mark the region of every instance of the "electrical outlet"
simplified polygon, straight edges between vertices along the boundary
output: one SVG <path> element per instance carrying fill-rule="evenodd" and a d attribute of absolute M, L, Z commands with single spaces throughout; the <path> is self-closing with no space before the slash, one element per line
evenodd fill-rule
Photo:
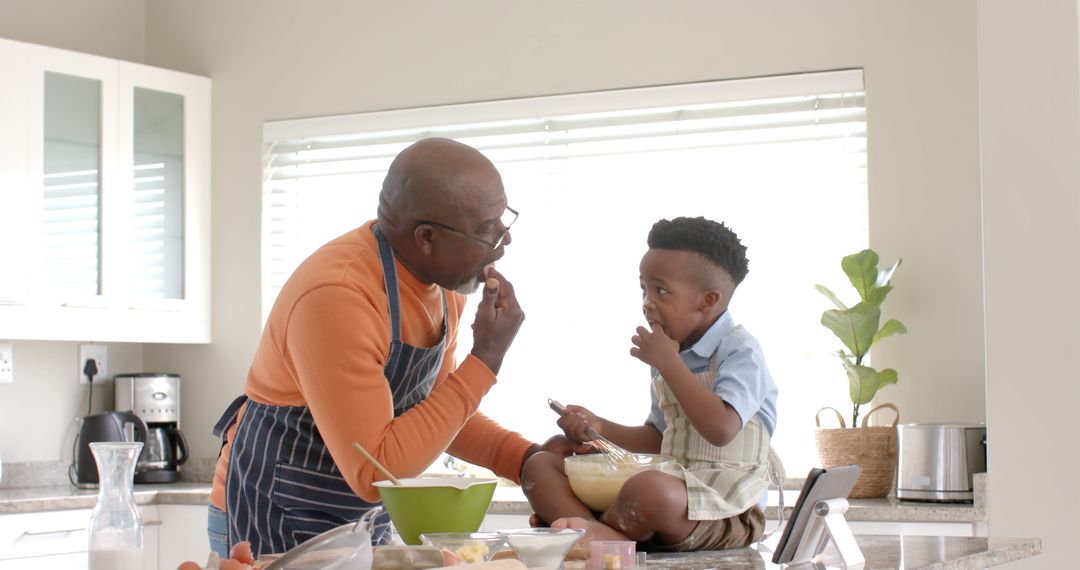
<path fill-rule="evenodd" d="M 9 343 L 0 344 L 0 384 L 7 383 L 13 383 L 13 345 Z"/>
<path fill-rule="evenodd" d="M 93 377 L 94 384 L 108 380 L 107 353 L 107 347 L 104 345 L 86 344 L 79 344 L 78 351 L 77 371 L 80 384 L 88 384 L 87 376 L 83 371 L 85 367 L 87 360 L 91 359 L 95 360 L 98 372 Z"/>

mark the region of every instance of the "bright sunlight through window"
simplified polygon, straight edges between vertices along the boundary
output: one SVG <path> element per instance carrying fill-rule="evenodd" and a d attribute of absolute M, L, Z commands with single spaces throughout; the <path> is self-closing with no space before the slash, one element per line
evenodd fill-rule
<path fill-rule="evenodd" d="M 732 298 L 731 315 L 759 339 L 780 392 L 774 445 L 792 477 L 798 477 L 816 463 L 813 440 L 814 414 L 820 406 L 849 407 L 842 370 L 833 353 L 840 347 L 818 320 L 830 304 L 813 289 L 815 282 L 840 290 L 846 282 L 839 259 L 868 246 L 866 127 L 862 72 L 856 70 L 623 90 L 268 123 L 265 128 L 266 152 L 262 279 L 264 317 L 291 271 L 321 244 L 373 218 L 383 176 L 394 155 L 415 140 L 431 136 L 450 137 L 478 148 L 494 162 L 503 176 L 509 204 L 521 213 L 499 269 L 513 282 L 527 318 L 504 363 L 498 384 L 483 401 L 482 412 L 538 442 L 558 430 L 546 399 L 583 405 L 610 419 L 625 424 L 642 424 L 649 410 L 649 369 L 628 354 L 634 329 L 643 323 L 637 269 L 651 224 L 664 217 L 703 216 L 728 224 L 747 246 L 751 272 Z M 470 327 L 461 327 L 458 361 L 471 349 Z M 470 308 L 462 321 L 472 322 Z"/>

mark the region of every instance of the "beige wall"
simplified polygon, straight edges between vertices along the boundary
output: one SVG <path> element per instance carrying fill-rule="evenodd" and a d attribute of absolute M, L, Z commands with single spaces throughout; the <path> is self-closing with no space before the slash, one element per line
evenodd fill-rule
<path fill-rule="evenodd" d="M 1020 4 L 1007 0 L 980 0 L 978 7 L 978 38 L 985 270 L 989 466 L 990 534 L 1005 536 L 1039 536 L 1046 554 L 1018 568 L 1076 568 L 1075 544 L 1080 532 L 1080 497 L 1070 489 L 1080 468 L 1074 442 L 1080 427 L 1076 406 L 1080 392 L 1074 359 L 1080 342 L 1080 307 L 1075 298 L 1080 277 L 1080 223 L 1080 41 L 1076 0 L 1042 0 Z"/>
<path fill-rule="evenodd" d="M 904 421 L 983 420 L 985 411 L 974 2 L 829 0 L 744 3 L 708 1 L 665 3 L 625 1 L 510 3 L 493 0 L 465 2 L 325 2 L 297 8 L 294 2 L 277 1 L 148 1 L 146 62 L 213 77 L 213 245 L 213 346 L 145 346 L 144 357 L 149 367 L 178 371 L 185 377 L 185 421 L 196 455 L 212 455 L 218 447 L 206 430 L 229 398 L 239 392 L 259 333 L 260 144 L 262 122 L 269 120 L 472 101 L 852 67 L 865 67 L 869 114 L 871 243 L 886 259 L 905 258 L 886 312 L 905 321 L 912 333 L 883 343 L 874 363 L 899 368 L 902 383 L 883 392 L 883 398 L 899 403 Z M 787 426 L 811 427 L 813 417 L 782 419 Z"/>
<path fill-rule="evenodd" d="M 142 62 L 144 44 L 145 0 L 0 0 L 0 37 L 136 62 Z"/>
<path fill-rule="evenodd" d="M 0 453 L 4 462 L 67 460 L 71 458 L 70 440 L 75 418 L 85 415 L 87 410 L 87 385 L 80 385 L 76 370 L 78 357 L 77 343 L 17 341 L 13 343 L 15 384 L 0 384 Z M 145 8 L 144 0 L 0 0 L 0 37 L 137 62 L 142 61 Z M 142 350 L 139 344 L 109 344 L 109 366 L 113 372 L 142 371 Z M 112 382 L 95 389 L 95 412 L 112 407 Z"/>
<path fill-rule="evenodd" d="M 72 460 L 72 440 L 78 428 L 74 420 L 88 414 L 89 385 L 81 384 L 77 374 L 78 342 L 17 341 L 13 343 L 15 383 L 0 385 L 0 453 L 4 462 Z M 142 371 L 142 345 L 125 343 L 107 343 L 109 376 L 118 373 Z M 94 414 L 113 409 L 113 382 L 94 384 L 92 407 Z"/>
<path fill-rule="evenodd" d="M 218 449 L 208 428 L 228 400 L 238 393 L 259 333 L 260 134 L 263 121 L 426 105 L 851 67 L 865 68 L 869 111 L 871 244 L 887 259 L 905 258 L 886 312 L 908 324 L 911 334 L 882 343 L 874 363 L 899 368 L 902 383 L 881 393 L 901 406 L 904 421 L 990 421 L 990 527 L 995 535 L 1042 536 L 1048 552 L 1027 567 L 1066 567 L 1068 542 L 1077 534 L 1075 495 L 1055 496 L 1078 470 L 1076 455 L 1055 447 L 1051 441 L 1070 441 L 1079 426 L 1069 405 L 1078 396 L 1068 358 L 1078 344 L 1071 291 L 1080 271 L 1070 251 L 1077 242 L 1078 69 L 1077 0 L 1040 0 L 1031 6 L 1000 0 L 958 1 L 777 0 L 753 3 L 710 0 L 659 3 L 636 0 L 501 2 L 496 0 L 296 3 L 283 0 L 146 0 L 0 0 L 0 36 L 206 74 L 214 79 L 213 260 L 214 340 L 211 346 L 133 345 L 113 345 L 131 366 L 180 372 L 185 380 L 185 423 L 196 456 L 211 457 Z M 75 343 L 16 343 L 16 385 L 0 385 L 0 448 L 6 460 L 54 458 L 62 454 L 61 434 L 86 398 L 66 376 Z M 29 434 L 18 428 L 31 419 L 48 428 Z M 812 418 L 783 418 L 786 424 L 808 426 Z M 980 122 L 983 190 L 980 194 Z"/>

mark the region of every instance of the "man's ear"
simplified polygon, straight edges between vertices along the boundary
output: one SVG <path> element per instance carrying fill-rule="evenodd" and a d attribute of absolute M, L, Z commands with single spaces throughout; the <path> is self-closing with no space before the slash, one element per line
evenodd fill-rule
<path fill-rule="evenodd" d="M 427 224 L 420 224 L 415 228 L 413 236 L 417 249 L 425 255 L 431 255 L 433 250 L 433 242 L 434 232 L 432 227 Z"/>

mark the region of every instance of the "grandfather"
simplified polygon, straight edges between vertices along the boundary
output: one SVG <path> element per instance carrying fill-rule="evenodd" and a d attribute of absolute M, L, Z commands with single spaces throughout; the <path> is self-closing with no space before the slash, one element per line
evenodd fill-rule
<path fill-rule="evenodd" d="M 476 411 L 482 398 L 495 383 L 502 361 L 524 318 L 510 282 L 492 267 L 511 242 L 510 228 L 518 213 L 509 207 L 500 176 L 493 164 L 475 149 L 447 139 L 425 139 L 405 149 L 392 162 L 380 193 L 377 218 L 322 246 L 296 269 L 281 291 L 271 311 L 246 380 L 243 395 L 233 401 L 214 429 L 224 439 L 210 499 L 208 529 L 212 550 L 223 556 L 238 541 L 249 541 L 256 555 L 283 552 L 319 533 L 354 520 L 379 503 L 373 482 L 385 477 L 351 447 L 356 440 L 399 478 L 420 475 L 443 451 L 518 482 L 524 459 L 541 449 L 562 453 L 584 449 L 560 436 L 538 446 Z M 473 351 L 458 365 L 453 357 L 465 300 L 463 296 L 484 287 L 472 327 Z M 383 513 L 375 539 L 382 544 L 389 540 L 388 521 Z"/>

